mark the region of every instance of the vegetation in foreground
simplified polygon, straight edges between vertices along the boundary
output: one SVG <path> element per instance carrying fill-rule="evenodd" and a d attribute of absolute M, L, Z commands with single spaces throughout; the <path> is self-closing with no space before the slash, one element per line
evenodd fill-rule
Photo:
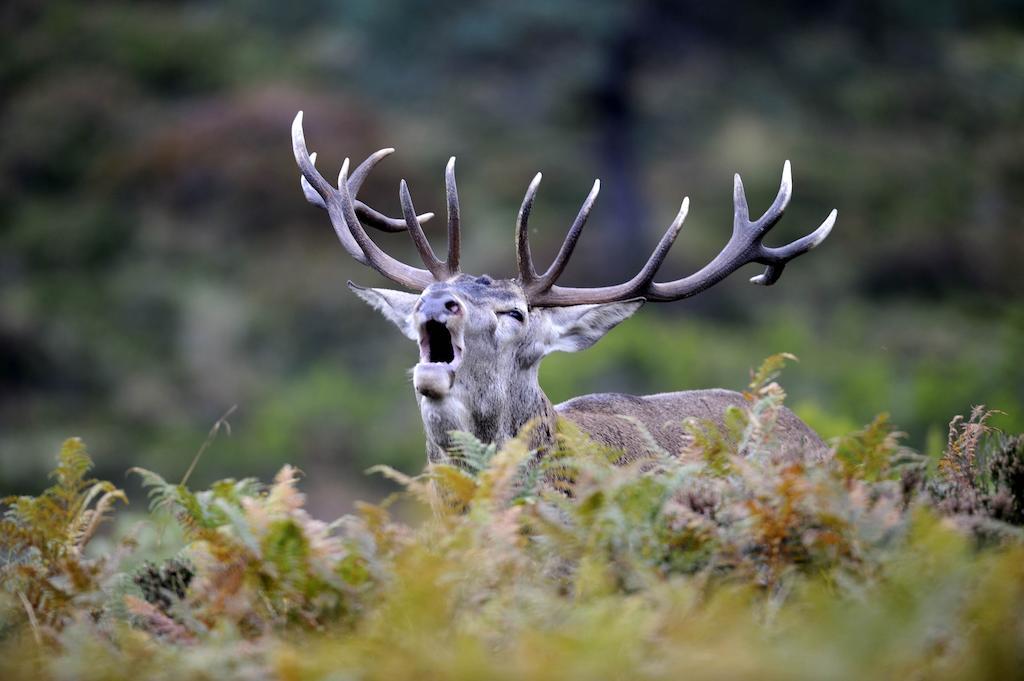
<path fill-rule="evenodd" d="M 87 479 L 91 463 L 80 440 L 68 440 L 61 452 L 54 485 L 39 496 L 8 499 L 0 531 L 0 674 L 3 678 L 116 679 L 677 678 L 683 671 L 689 678 L 1012 678 L 1024 665 L 1024 437 L 1010 438 L 988 428 L 983 408 L 952 422 L 944 455 L 932 460 L 903 448 L 885 417 L 835 442 L 830 458 L 815 462 L 777 448 L 771 432 L 785 393 L 774 380 L 783 358 L 775 357 L 753 376 L 746 409 L 730 412 L 725 433 L 693 421 L 691 450 L 616 467 L 615 456 L 565 428 L 558 449 L 539 462 L 518 439 L 499 452 L 467 437 L 449 463 L 430 466 L 417 478 L 378 468 L 404 488 L 402 495 L 433 509 L 430 519 L 413 526 L 390 517 L 391 499 L 329 524 L 307 515 L 296 469 L 286 465 L 269 485 L 253 479 L 224 480 L 200 492 L 138 469 L 152 496 L 150 514 L 133 528 L 96 538 L 97 527 L 125 498 L 113 484 Z"/>

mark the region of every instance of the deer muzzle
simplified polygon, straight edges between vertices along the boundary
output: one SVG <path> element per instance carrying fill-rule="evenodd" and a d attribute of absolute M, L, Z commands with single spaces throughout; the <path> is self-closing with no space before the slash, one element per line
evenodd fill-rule
<path fill-rule="evenodd" d="M 445 398 L 454 384 L 455 376 L 462 359 L 463 348 L 464 306 L 455 296 L 448 292 L 438 292 L 422 297 L 415 315 L 419 336 L 420 361 L 413 370 L 413 381 L 416 391 L 425 398 L 439 400 Z"/>

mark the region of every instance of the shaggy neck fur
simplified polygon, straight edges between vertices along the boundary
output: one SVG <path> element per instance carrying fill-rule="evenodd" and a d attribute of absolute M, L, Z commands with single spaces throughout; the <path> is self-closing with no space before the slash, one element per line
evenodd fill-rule
<path fill-rule="evenodd" d="M 483 364 L 467 363 L 462 366 L 452 389 L 444 399 L 436 400 L 419 395 L 418 399 L 427 439 L 428 460 L 435 463 L 444 461 L 453 444 L 450 435 L 453 430 L 470 433 L 483 442 L 496 444 L 499 448 L 508 440 L 516 436 L 525 424 L 537 418 L 537 424 L 531 431 L 530 448 L 541 448 L 552 444 L 555 425 L 555 411 L 550 401 L 540 388 L 537 376 L 537 365 L 521 370 L 514 380 L 509 380 L 509 373 Z"/>

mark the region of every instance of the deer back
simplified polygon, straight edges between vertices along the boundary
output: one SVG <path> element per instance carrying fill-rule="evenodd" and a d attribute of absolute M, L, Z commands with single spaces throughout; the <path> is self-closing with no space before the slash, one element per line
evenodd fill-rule
<path fill-rule="evenodd" d="M 730 407 L 743 408 L 750 405 L 741 393 L 723 389 L 709 389 L 665 393 L 643 396 L 614 393 L 603 393 L 580 396 L 555 406 L 555 413 L 575 424 L 594 441 L 625 453 L 623 461 L 663 452 L 675 455 L 688 450 L 692 439 L 683 423 L 690 418 L 724 431 L 726 410 Z M 819 457 L 828 449 L 820 437 L 791 411 L 783 407 L 779 413 L 773 432 L 778 453 L 784 455 Z"/>

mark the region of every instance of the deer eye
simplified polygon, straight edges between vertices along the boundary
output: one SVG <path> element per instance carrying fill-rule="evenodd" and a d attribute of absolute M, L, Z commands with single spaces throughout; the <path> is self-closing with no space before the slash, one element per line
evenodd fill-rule
<path fill-rule="evenodd" d="M 521 323 L 524 321 L 524 316 L 522 312 L 517 309 L 511 309 L 509 310 L 499 311 L 498 314 L 502 315 L 506 315 L 511 317 Z"/>

